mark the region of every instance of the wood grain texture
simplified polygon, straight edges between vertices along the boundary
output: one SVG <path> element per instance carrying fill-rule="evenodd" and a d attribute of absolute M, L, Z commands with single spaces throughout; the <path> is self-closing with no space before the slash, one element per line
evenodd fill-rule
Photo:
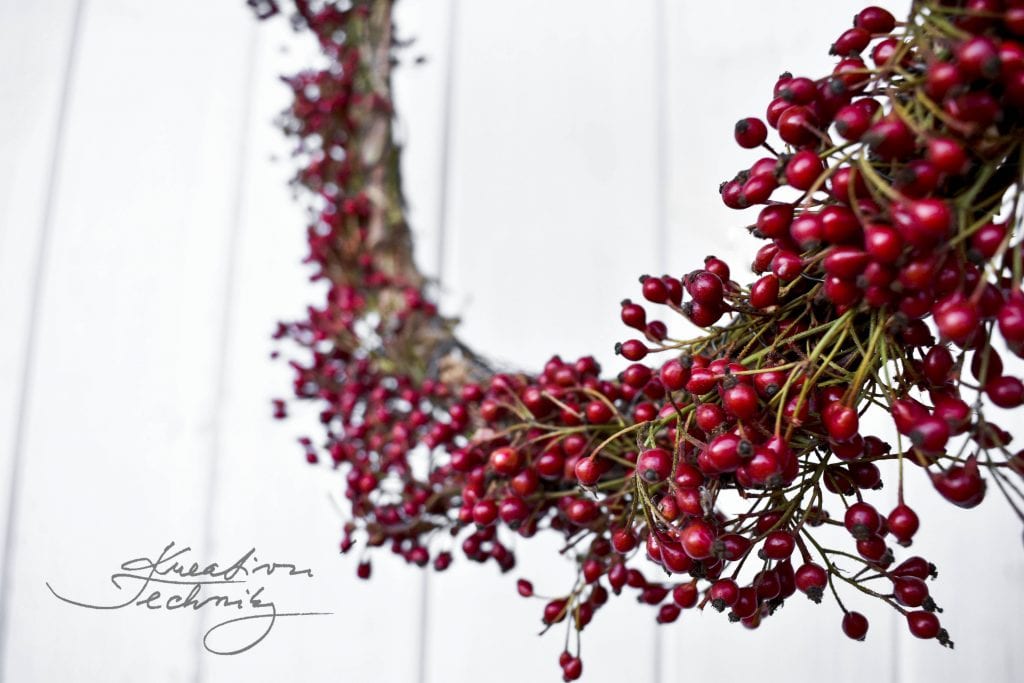
<path fill-rule="evenodd" d="M 11 680 L 139 680 L 184 680 L 192 675 L 197 648 L 192 614 L 152 614 L 136 609 L 105 613 L 75 608 L 54 599 L 45 584 L 83 601 L 114 603 L 119 595 L 107 581 L 125 559 L 158 553 L 168 540 L 194 544 L 202 537 L 202 507 L 214 395 L 216 328 L 221 315 L 221 284 L 236 169 L 234 151 L 245 107 L 239 91 L 246 32 L 235 30 L 246 19 L 244 8 L 198 2 L 170 3 L 157 13 L 136 3 L 96 0 L 87 5 L 54 208 L 54 231 L 40 299 L 39 326 L 28 398 L 17 534 L 17 559 L 5 666 Z"/>
<path fill-rule="evenodd" d="M 718 185 L 765 154 L 739 148 L 733 141 L 734 122 L 749 115 L 763 118 L 776 79 L 783 70 L 815 78 L 831 70 L 834 59 L 827 54 L 830 42 L 850 25 L 850 18 L 865 5 L 860 2 L 818 3 L 801 0 L 770 3 L 743 2 L 709 4 L 669 3 L 668 19 L 669 141 L 669 272 L 680 275 L 701 266 L 705 254 L 716 254 L 731 263 L 734 279 L 746 283 L 755 279 L 748 267 L 758 244 L 744 229 L 756 219 L 757 209 L 737 211 L 724 207 L 717 192 Z M 744 681 L 755 675 L 766 680 L 812 680 L 826 670 L 831 680 L 895 680 L 895 617 L 867 601 L 849 595 L 850 607 L 873 616 L 868 644 L 846 640 L 840 629 L 841 613 L 828 596 L 822 605 L 815 605 L 798 594 L 755 632 L 750 632 L 710 609 L 686 613 L 668 629 L 663 681 L 697 677 L 723 681 Z M 906 11 L 906 6 L 890 6 L 898 17 Z"/>
<path fill-rule="evenodd" d="M 31 355 L 30 330 L 38 326 L 32 315 L 34 302 L 38 299 L 41 270 L 45 259 L 43 235 L 53 230 L 52 200 L 56 187 L 53 174 L 61 159 L 60 128 L 66 123 L 68 95 L 76 31 L 76 4 L 71 0 L 54 0 L 17 7 L 10 4 L 0 5 L 0 60 L 7 66 L 0 81 L 0 159 L 0 240 L 0 328 L 6 332 L 0 338 L 0 530 L 0 663 L 10 625 L 8 608 L 14 588 L 11 569 L 15 561 L 17 537 L 13 529 L 16 522 L 22 464 L 25 413 L 21 409 L 27 385 L 26 364 Z"/>
<path fill-rule="evenodd" d="M 54 200 L 52 251 L 46 260 L 26 420 L 4 680 L 163 681 L 557 681 L 561 630 L 537 639 L 543 602 L 519 598 L 514 578 L 528 575 L 543 595 L 565 591 L 574 576 L 553 534 L 516 544 L 521 563 L 509 576 L 462 561 L 429 579 L 403 562 L 375 553 L 373 582 L 355 580 L 357 554 L 339 557 L 341 479 L 327 470 L 305 466 L 296 436 L 317 433 L 316 415 L 300 410 L 285 424 L 270 420 L 270 399 L 290 391 L 289 368 L 268 358 L 274 321 L 295 317 L 323 295 L 302 270 L 305 213 L 285 186 L 294 166 L 272 119 L 289 99 L 277 76 L 317 62 L 314 48 L 279 21 L 255 27 L 243 3 L 88 1 Z M 611 349 L 627 332 L 618 322 L 618 300 L 639 295 L 638 273 L 688 273 L 710 252 L 728 258 L 742 280 L 754 245 L 743 229 L 755 216 L 721 207 L 716 185 L 755 158 L 730 144 L 735 119 L 761 114 L 778 72 L 824 73 L 831 65 L 826 46 L 863 2 L 677 3 L 406 0 L 397 5 L 398 35 L 418 41 L 404 53 L 395 81 L 407 198 L 419 262 L 427 274 L 441 277 L 445 311 L 464 316 L 464 340 L 508 367 L 537 369 L 553 350 L 568 358 L 593 352 L 611 374 L 623 366 Z M 1024 673 L 1015 624 L 1022 609 L 1020 529 L 995 490 L 978 510 L 950 508 L 913 467 L 906 492 L 924 522 L 914 548 L 940 566 L 935 595 L 958 648 L 953 653 L 909 637 L 900 618 L 852 598 L 873 619 L 867 644 L 841 637 L 838 609 L 797 599 L 752 634 L 713 612 L 684 614 L 675 626 L 654 627 L 654 612 L 624 595 L 599 612 L 582 639 L 587 681 L 770 680 L 1019 680 Z M 0 327 L 0 434 L 10 435 L 16 422 L 35 256 L 39 243 L 73 3 L 69 0 L 0 3 L 0 100 Z M 54 600 L 43 582 L 83 600 L 114 599 L 106 577 L 128 556 L 156 553 L 171 539 L 194 546 L 200 559 L 224 562 L 255 546 L 261 559 L 313 567 L 314 579 L 272 583 L 275 598 L 283 608 L 334 612 L 328 616 L 279 621 L 266 641 L 242 656 L 221 658 L 202 651 L 201 637 L 216 616 L 82 611 Z M 0 442 L 0 479 L 10 471 L 11 444 Z M 870 498 L 884 509 L 896 498 L 893 485 Z"/>
<path fill-rule="evenodd" d="M 611 349 L 619 336 L 618 301 L 636 291 L 636 275 L 654 268 L 654 87 L 649 36 L 653 19 L 651 5 L 604 2 L 460 3 L 452 128 L 449 240 L 445 244 L 446 309 L 464 316 L 463 339 L 512 368 L 538 369 L 553 351 L 568 359 L 593 352 L 611 373 L 618 369 Z M 461 562 L 431 581 L 427 680 L 550 680 L 558 676 L 557 658 L 565 643 L 561 626 L 538 639 L 543 601 L 522 599 L 515 593 L 515 576 L 534 577 L 538 594 L 557 595 L 571 587 L 574 568 L 558 556 L 557 538 L 542 534 L 516 546 L 520 564 L 510 575 L 500 576 L 495 566 L 477 567 Z M 637 609 L 628 598 L 599 612 L 585 633 L 583 651 L 588 675 L 599 681 L 652 675 L 653 612 Z"/>
<path fill-rule="evenodd" d="M 233 658 L 201 653 L 203 680 L 415 681 L 422 574 L 386 552 L 373 553 L 373 581 L 358 581 L 354 571 L 362 553 L 358 547 L 345 557 L 337 553 L 343 519 L 337 506 L 344 498 L 345 480 L 327 467 L 309 467 L 295 438 L 305 434 L 317 439 L 321 429 L 313 406 L 296 406 L 287 422 L 270 421 L 270 398 L 284 396 L 291 390 L 291 371 L 283 360 L 269 361 L 270 335 L 277 321 L 301 317 L 307 304 L 318 304 L 324 287 L 311 285 L 299 263 L 306 252 L 303 201 L 291 198 L 285 184 L 297 166 L 288 155 L 290 146 L 270 120 L 289 103 L 290 91 L 275 78 L 321 63 L 314 43 L 292 33 L 285 22 L 268 22 L 260 31 L 252 116 L 247 132 L 249 155 L 242 204 L 237 273 L 226 367 L 221 459 L 213 521 L 216 555 L 232 555 L 253 544 L 263 553 L 314 568 L 314 579 L 274 584 L 284 606 L 334 612 L 331 616 L 305 618 L 279 624 L 271 637 L 249 652 Z M 417 181 L 409 203 L 418 207 L 429 204 L 436 190 L 431 178 L 438 151 L 430 136 L 439 119 L 440 92 L 436 87 L 437 62 L 396 70 L 398 94 L 414 113 L 403 126 L 409 142 L 404 170 Z M 432 39 L 439 38 L 431 15 L 406 13 L 398 15 L 400 33 L 417 33 L 429 26 Z M 432 229 L 417 230 L 418 256 L 428 259 L 436 253 Z M 430 225 L 430 211 L 413 214 Z M 296 350 L 281 346 L 283 358 Z"/>

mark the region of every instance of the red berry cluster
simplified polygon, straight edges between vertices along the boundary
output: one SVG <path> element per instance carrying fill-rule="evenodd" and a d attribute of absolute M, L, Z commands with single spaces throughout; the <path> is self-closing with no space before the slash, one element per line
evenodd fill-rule
<path fill-rule="evenodd" d="M 637 334 L 615 347 L 631 364 L 614 380 L 603 379 L 594 359 L 551 359 L 537 376 L 494 372 L 454 338 L 454 323 L 440 316 L 411 257 L 409 232 L 403 218 L 389 88 L 393 38 L 389 2 L 353 2 L 342 9 L 295 0 L 299 23 L 314 31 L 331 66 L 287 80 L 296 94 L 284 128 L 298 139 L 304 166 L 296 181 L 309 191 L 316 218 L 309 227 L 310 260 L 330 286 L 324 305 L 277 332 L 309 350 L 308 361 L 295 361 L 295 395 L 321 405 L 324 442 L 303 441 L 310 462 L 324 451 L 345 474 L 351 511 L 341 549 L 387 545 L 410 563 L 447 569 L 457 547 L 468 560 L 515 566 L 508 539 L 548 530 L 560 533 L 579 574 L 570 590 L 546 601 L 541 620 L 580 633 L 609 598 L 629 588 L 667 624 L 686 610 L 709 606 L 753 629 L 798 591 L 817 603 L 830 593 L 842 611 L 842 632 L 859 641 L 868 633 L 868 618 L 847 608 L 839 591 L 875 597 L 905 615 L 911 634 L 951 646 L 927 583 L 935 569 L 919 555 L 897 560 L 899 549 L 910 546 L 921 521 L 904 499 L 903 473 L 919 467 L 942 497 L 960 507 L 975 507 L 993 481 L 1018 513 L 1024 454 L 1010 451 L 1011 434 L 990 419 L 990 407 L 1017 408 L 1024 402 L 1024 382 L 1003 366 L 1004 355 L 1024 356 L 1024 262 L 1019 231 L 1024 118 L 1024 1 L 918 1 L 902 24 L 883 8 L 865 8 L 831 46 L 838 63 L 826 77 L 781 76 L 763 118 L 745 117 L 734 127 L 737 144 L 766 154 L 720 187 L 723 203 L 732 208 L 760 207 L 750 233 L 765 242 L 753 258 L 754 281 L 743 287 L 723 260 L 711 256 L 686 276 L 641 277 L 640 302 L 623 301 L 620 319 Z M 674 339 L 666 322 L 648 318 L 655 309 L 705 328 L 697 339 Z M 566 681 L 582 676 L 578 636 L 559 661 Z M 895 501 L 871 503 L 887 477 L 896 480 Z M 872 428 L 871 414 L 890 414 L 894 429 Z M 523 579 L 518 592 L 534 598 L 533 585 Z M 356 573 L 370 577 L 366 555 Z"/>

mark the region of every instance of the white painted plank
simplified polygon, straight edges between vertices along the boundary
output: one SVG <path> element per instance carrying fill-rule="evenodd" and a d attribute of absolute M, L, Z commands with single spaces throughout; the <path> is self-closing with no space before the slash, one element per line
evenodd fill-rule
<path fill-rule="evenodd" d="M 852 16 L 864 6 L 864 2 L 819 3 L 803 0 L 765 3 L 747 2 L 700 4 L 668 3 L 670 136 L 669 173 L 669 267 L 678 276 L 701 266 L 705 255 L 713 253 L 729 261 L 736 280 L 753 281 L 749 266 L 759 243 L 744 230 L 756 217 L 756 209 L 739 212 L 722 206 L 717 186 L 762 155 L 738 147 L 733 140 L 733 125 L 745 116 L 763 117 L 777 76 L 784 71 L 815 77 L 830 72 L 834 59 L 828 56 L 829 44 L 850 25 Z M 867 643 L 856 643 L 845 638 L 840 628 L 842 614 L 830 596 L 818 606 L 798 594 L 753 633 L 712 610 L 686 613 L 667 631 L 664 652 L 664 681 L 705 678 L 723 681 L 748 680 L 753 674 L 765 680 L 810 680 L 824 670 L 835 680 L 890 680 L 894 671 L 893 628 L 896 616 L 886 607 L 839 590 L 845 601 L 869 616 L 871 624 Z M 897 16 L 906 10 L 894 7 Z"/>
<path fill-rule="evenodd" d="M 987 680 L 1013 680 L 1020 677 L 1021 657 L 1012 644 L 1014 639 L 995 625 L 1009 621 L 1020 609 L 1019 579 L 1023 561 L 1016 549 L 1020 526 L 1001 500 L 987 501 L 978 511 L 965 513 L 942 502 L 921 482 L 914 483 L 912 467 L 909 490 L 925 524 L 913 549 L 941 563 L 935 596 L 948 611 L 943 615 L 957 641 L 956 653 L 943 652 L 935 643 L 917 641 L 906 632 L 903 619 L 868 600 L 861 611 L 874 617 L 869 635 L 870 649 L 841 637 L 838 610 L 796 599 L 753 635 L 725 623 L 719 614 L 698 615 L 688 622 L 684 614 L 666 648 L 665 681 L 702 675 L 725 681 L 746 679 L 753 671 L 771 681 L 784 675 L 801 681 L 824 669 L 839 680 L 923 680 L 978 676 L 983 661 Z M 705 253 L 719 253 L 750 280 L 748 266 L 756 245 L 743 229 L 756 215 L 754 211 L 736 212 L 722 206 L 715 188 L 756 157 L 731 143 L 734 120 L 750 115 L 762 116 L 777 74 L 787 69 L 799 75 L 825 73 L 833 60 L 827 56 L 828 43 L 849 25 L 849 19 L 864 3 L 818 3 L 794 1 L 783 3 L 733 3 L 703 6 L 669 3 L 671 109 L 670 200 L 670 255 L 673 270 L 680 273 L 693 269 Z M 947 529 L 970 526 L 972 543 L 1001 550 L 971 558 L 961 552 Z M 693 658 L 692 652 L 714 652 L 726 647 L 738 647 L 749 667 L 723 667 L 715 656 Z M 893 503 L 895 484 L 872 499 L 882 508 Z M 907 11 L 907 2 L 886 5 L 899 17 Z M 971 579 L 985 571 L 985 586 Z M 724 47 L 720 38 L 727 33 L 732 50 Z M 1005 595 L 1005 600 L 989 600 L 988 595 Z"/>
<path fill-rule="evenodd" d="M 306 304 L 320 302 L 324 288 L 308 283 L 308 269 L 299 263 L 306 253 L 303 200 L 293 202 L 285 183 L 296 167 L 288 157 L 290 146 L 270 121 L 288 103 L 291 94 L 275 77 L 320 63 L 309 35 L 296 36 L 279 20 L 260 26 L 261 38 L 250 127 L 238 267 L 227 364 L 225 407 L 213 534 L 219 555 L 250 543 L 265 553 L 314 568 L 314 579 L 283 588 L 282 606 L 330 611 L 335 614 L 280 624 L 266 641 L 246 654 L 232 658 L 203 654 L 203 680 L 352 680 L 415 681 L 421 571 L 391 557 L 386 550 L 372 554 L 373 580 L 361 581 L 354 576 L 360 550 L 341 557 L 337 551 L 343 522 L 330 499 L 343 500 L 344 481 L 326 465 L 316 468 L 307 465 L 295 438 L 307 434 L 319 442 L 323 427 L 314 419 L 319 406 L 293 406 L 288 422 L 271 421 L 270 400 L 291 393 L 292 373 L 284 362 L 268 360 L 275 321 L 302 317 Z M 436 194 L 436 140 L 430 137 L 439 118 L 439 59 L 434 53 L 423 67 L 401 67 L 396 78 L 408 144 L 403 167 L 411 181 L 410 201 L 416 219 L 430 226 L 434 216 L 430 206 Z M 428 38 L 410 53 L 444 42 L 434 20 L 409 3 L 401 3 L 412 9 L 398 16 L 402 36 L 429 30 Z M 419 257 L 429 259 L 437 253 L 429 231 L 417 231 Z M 283 356 L 295 350 L 283 344 Z"/>
<path fill-rule="evenodd" d="M 621 337 L 618 301 L 637 292 L 637 275 L 655 269 L 654 104 L 650 31 L 654 15 L 648 3 L 520 3 L 460 3 L 449 195 L 451 218 L 446 256 L 447 309 L 464 316 L 462 338 L 485 354 L 516 367 L 536 370 L 555 351 L 567 358 L 594 353 L 612 373 L 619 367 L 611 349 Z M 569 589 L 574 569 L 558 555 L 557 535 L 542 535 L 516 545 L 520 563 L 515 571 L 502 577 L 494 566 L 478 567 L 462 561 L 431 581 L 427 680 L 439 682 L 475 680 L 552 680 L 560 676 L 557 661 L 564 635 L 558 627 L 538 641 L 543 600 L 524 600 L 516 594 L 514 578 L 525 575 L 535 579 L 538 593 L 555 594 Z M 652 675 L 653 610 L 641 609 L 626 595 L 600 611 L 582 635 L 587 680 L 615 680 Z"/>
<path fill-rule="evenodd" d="M 910 635 L 903 619 L 899 620 L 900 652 L 898 669 L 901 681 L 936 680 L 963 680 L 1016 681 L 1024 678 L 1024 654 L 1018 644 L 1020 636 L 1019 616 L 1024 610 L 1024 594 L 1021 590 L 1021 579 L 1024 575 L 1024 554 L 1021 547 L 1021 521 L 1014 513 L 991 477 L 983 473 L 988 482 L 986 498 L 977 508 L 966 510 L 955 507 L 941 497 L 919 467 L 906 466 L 906 500 L 921 518 L 921 529 L 915 537 L 914 548 L 937 566 L 938 577 L 929 583 L 932 596 L 944 612 L 938 616 L 955 644 L 954 650 L 943 649 L 933 641 L 920 641 Z M 1017 413 L 990 407 L 985 410 L 989 419 L 1012 431 L 1020 422 Z M 1020 377 L 1024 372 L 1024 363 L 1004 352 L 1005 370 Z"/>
<path fill-rule="evenodd" d="M 449 81 L 449 59 L 451 18 L 456 15 L 457 0 L 420 0 L 416 2 L 396 2 L 394 9 L 397 37 L 403 41 L 412 40 L 412 44 L 397 51 L 400 63 L 393 71 L 394 104 L 397 114 L 396 135 L 402 147 L 402 178 L 409 223 L 413 230 L 416 263 L 422 272 L 435 279 L 439 274 L 444 215 L 446 211 L 441 188 L 446 170 L 445 149 L 445 118 L 448 111 L 446 85 Z"/>
<path fill-rule="evenodd" d="M 99 603 L 116 599 L 108 578 L 125 559 L 159 552 L 166 542 L 201 543 L 217 343 L 209 331 L 218 328 L 238 136 L 245 104 L 240 100 L 247 18 L 243 8 L 192 1 L 161 5 L 161 11 L 118 0 L 95 0 L 88 5 L 60 173 L 52 247 L 44 281 L 39 334 L 28 404 L 12 623 L 6 668 L 11 680 L 180 680 L 192 675 L 197 649 L 195 615 L 132 611 L 94 612 L 62 604 L 47 591 L 46 580 L 70 597 Z"/>
<path fill-rule="evenodd" d="M 5 3 L 0 6 L 0 61 L 7 66 L 0 75 L 0 159 L 5 160 L 0 166 L 0 326 L 5 332 L 0 338 L 0 465 L 0 583 L 7 593 L 0 593 L 0 624 L 5 624 L 2 613 L 10 587 L 3 583 L 9 560 L 6 556 L 9 509 L 18 501 L 10 486 L 17 476 L 14 455 L 26 353 L 35 270 L 44 220 L 51 168 L 54 160 L 60 104 L 67 71 L 75 4 L 73 0 L 50 0 L 36 3 Z M 0 625 L 0 639 L 4 639 L 4 627 Z"/>

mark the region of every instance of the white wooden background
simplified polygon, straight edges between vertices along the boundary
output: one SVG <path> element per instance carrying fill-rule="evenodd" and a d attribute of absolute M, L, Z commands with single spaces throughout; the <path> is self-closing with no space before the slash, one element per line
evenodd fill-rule
<path fill-rule="evenodd" d="M 551 561 L 552 539 L 521 546 L 520 570 L 509 576 L 463 563 L 427 579 L 399 562 L 378 559 L 370 584 L 354 580 L 354 558 L 336 554 L 340 523 L 329 498 L 341 491 L 335 479 L 305 465 L 294 440 L 304 423 L 270 421 L 269 398 L 288 392 L 289 372 L 268 360 L 272 326 L 317 298 L 302 268 L 304 215 L 287 190 L 287 147 L 270 121 L 288 99 L 276 76 L 313 62 L 314 51 L 278 21 L 258 26 L 240 0 L 1 0 L 0 13 L 0 541 L 3 593 L 0 674 L 5 681 L 494 681 L 557 680 L 561 634 L 537 639 L 539 604 L 515 595 L 514 576 L 529 573 L 543 593 L 562 589 L 567 569 Z M 445 280 L 445 306 L 464 315 L 467 341 L 510 364 L 536 368 L 553 349 L 569 356 L 593 352 L 613 371 L 619 299 L 637 294 L 637 274 L 690 271 L 708 252 L 730 257 L 738 271 L 753 250 L 741 227 L 753 219 L 721 208 L 715 187 L 751 158 L 729 144 L 734 120 L 762 113 L 776 75 L 786 68 L 813 76 L 828 68 L 827 48 L 861 3 L 806 0 L 728 2 L 573 0 L 402 0 L 398 12 L 401 34 L 419 39 L 406 58 L 424 53 L 426 65 L 399 69 L 396 86 L 406 144 L 405 173 L 421 264 Z M 1024 674 L 1021 530 L 997 495 L 972 512 L 942 505 L 915 469 L 910 499 L 925 521 L 917 545 L 941 566 L 935 592 L 958 647 L 954 653 L 911 639 L 893 616 L 873 618 L 867 644 L 849 642 L 840 635 L 838 610 L 796 599 L 754 634 L 728 624 L 721 614 L 688 613 L 668 628 L 655 628 L 653 611 L 616 599 L 584 633 L 585 680 L 835 680 L 839 681 L 1020 680 Z M 107 614 L 73 608 L 52 598 L 45 581 L 83 599 L 102 596 L 108 574 L 127 557 L 158 552 L 170 538 L 192 546 L 203 560 L 229 561 L 254 544 L 263 556 L 313 566 L 317 578 L 296 588 L 288 606 L 331 610 L 336 615 L 278 624 L 268 640 L 242 656 L 217 658 L 200 648 L 209 617 L 124 610 Z"/>

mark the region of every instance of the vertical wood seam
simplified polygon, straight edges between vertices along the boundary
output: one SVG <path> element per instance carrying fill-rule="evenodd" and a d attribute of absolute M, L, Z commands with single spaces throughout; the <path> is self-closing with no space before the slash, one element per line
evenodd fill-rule
<path fill-rule="evenodd" d="M 218 491 L 217 481 L 219 465 L 222 458 L 224 409 L 226 401 L 228 377 L 228 363 L 236 288 L 237 254 L 240 242 L 243 203 L 249 159 L 249 137 L 252 129 L 255 71 L 259 31 L 254 22 L 250 22 L 248 43 L 246 49 L 246 64 L 241 98 L 243 113 L 236 151 L 236 167 L 227 243 L 227 254 L 222 293 L 223 303 L 216 355 L 216 373 L 211 420 L 212 431 L 206 469 L 206 489 L 202 511 L 203 534 L 201 547 L 203 552 L 212 553 L 215 541 L 215 514 Z M 203 640 L 206 622 L 204 611 L 196 619 L 195 658 L 192 678 L 195 683 L 201 683 L 205 677 L 205 653 L 197 647 Z"/>
<path fill-rule="evenodd" d="M 76 0 L 58 104 L 40 232 L 31 282 L 28 321 L 22 358 L 21 379 L 14 434 L 8 492 L 8 512 L 0 578 L 0 683 L 5 679 L 5 663 L 10 661 L 6 650 L 10 615 L 15 552 L 16 548 L 17 515 L 20 503 L 19 486 L 21 480 L 26 427 L 40 323 L 44 284 L 53 228 L 54 209 L 58 187 L 58 178 L 65 141 L 70 97 L 81 36 L 82 21 L 85 11 L 85 0 Z"/>
<path fill-rule="evenodd" d="M 659 274 L 667 272 L 668 267 L 667 182 L 668 150 L 667 113 L 667 78 L 666 11 L 665 0 L 656 0 L 654 8 L 654 55 L 654 110 L 655 177 L 654 190 L 655 218 L 654 233 L 655 263 Z M 665 637 L 663 625 L 654 622 L 653 650 L 651 680 L 661 682 L 665 673 L 663 664 Z"/>
<path fill-rule="evenodd" d="M 458 13 L 458 0 L 449 0 L 449 8 L 445 69 L 443 79 L 441 138 L 438 175 L 439 179 L 439 195 L 437 221 L 436 254 L 436 276 L 442 290 L 444 286 L 445 254 L 448 243 L 447 235 L 448 213 L 448 189 L 450 174 L 450 159 L 452 116 L 454 90 Z M 430 580 L 429 567 L 425 567 L 421 576 L 419 616 L 419 623 L 417 637 L 417 663 L 416 682 L 425 683 L 427 679 L 429 636 L 428 628 L 430 611 Z"/>

